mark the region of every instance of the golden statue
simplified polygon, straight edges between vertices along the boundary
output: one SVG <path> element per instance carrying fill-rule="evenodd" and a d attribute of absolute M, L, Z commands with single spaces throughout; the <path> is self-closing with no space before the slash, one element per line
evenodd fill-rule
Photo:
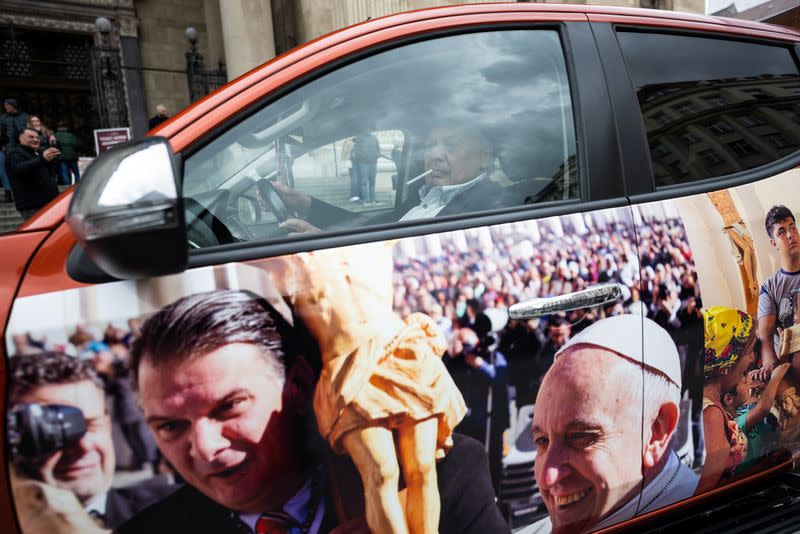
<path fill-rule="evenodd" d="M 452 430 L 467 412 L 464 401 L 441 360 L 446 348 L 446 342 L 436 323 L 425 314 L 413 314 L 403 322 L 392 310 L 392 245 L 381 243 L 305 253 L 281 258 L 282 268 L 270 269 L 281 291 L 289 297 L 297 313 L 319 344 L 323 366 L 314 396 L 314 408 L 320 432 L 335 452 L 351 456 L 364 485 L 367 524 L 374 533 L 437 533 L 440 510 L 435 464 L 452 446 Z M 399 497 L 398 482 L 401 471 L 406 484 L 405 510 Z"/>

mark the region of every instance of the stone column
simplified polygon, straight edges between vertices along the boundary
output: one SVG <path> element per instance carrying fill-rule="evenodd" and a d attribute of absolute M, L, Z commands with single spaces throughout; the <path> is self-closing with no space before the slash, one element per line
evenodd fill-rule
<path fill-rule="evenodd" d="M 207 53 L 204 59 L 205 68 L 216 68 L 220 60 L 225 61 L 223 34 L 222 30 L 220 4 L 219 0 L 204 0 L 203 5 L 207 40 L 208 44 Z"/>
<path fill-rule="evenodd" d="M 220 11 L 228 79 L 231 80 L 274 57 L 275 49 L 271 5 L 269 0 L 220 0 Z"/>

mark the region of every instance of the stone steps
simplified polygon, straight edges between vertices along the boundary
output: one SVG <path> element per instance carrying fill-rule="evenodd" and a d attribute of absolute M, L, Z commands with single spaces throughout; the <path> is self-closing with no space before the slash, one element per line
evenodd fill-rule
<path fill-rule="evenodd" d="M 0 233 L 10 232 L 15 230 L 18 225 L 22 223 L 22 218 L 12 202 L 8 202 L 0 201 Z M 63 192 L 68 186 L 59 185 L 59 190 Z M 3 200 L 2 191 L 0 191 L 0 199 Z"/>

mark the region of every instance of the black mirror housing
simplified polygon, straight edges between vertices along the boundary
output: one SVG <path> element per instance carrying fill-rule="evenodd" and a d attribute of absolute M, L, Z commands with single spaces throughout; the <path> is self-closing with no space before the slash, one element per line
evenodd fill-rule
<path fill-rule="evenodd" d="M 73 196 L 67 217 L 67 223 L 88 255 L 102 270 L 119 279 L 131 279 L 177 273 L 186 269 L 188 262 L 188 251 L 182 198 L 180 194 L 180 179 L 177 161 L 167 140 L 160 137 L 148 137 L 143 139 L 118 145 L 102 154 L 88 167 Z"/>

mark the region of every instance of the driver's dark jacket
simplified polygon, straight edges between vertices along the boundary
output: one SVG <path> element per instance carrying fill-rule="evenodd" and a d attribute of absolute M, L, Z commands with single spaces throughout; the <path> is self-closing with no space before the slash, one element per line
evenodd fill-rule
<path fill-rule="evenodd" d="M 480 442 L 462 435 L 454 434 L 454 446 L 443 459 L 436 464 L 441 507 L 439 534 L 483 533 L 502 534 L 510 531 L 497 506 L 489 475 L 487 454 Z M 250 529 L 240 521 L 237 515 L 204 495 L 191 486 L 187 485 L 165 499 L 142 511 L 115 531 L 120 534 L 134 534 L 181 533 L 250 534 Z M 337 533 L 338 520 L 331 492 L 327 491 L 325 495 L 325 513 L 319 533 Z M 339 496 L 349 501 L 363 500 L 363 489 L 359 488 Z"/>
<path fill-rule="evenodd" d="M 352 212 L 332 205 L 312 197 L 311 203 L 306 220 L 318 228 L 325 229 L 336 226 L 373 225 L 399 221 L 408 211 L 420 204 L 420 197 L 414 192 L 399 206 L 390 212 L 377 215 L 365 215 Z M 496 209 L 519 204 L 504 194 L 503 187 L 486 177 L 453 198 L 435 217 L 440 217 Z"/>

